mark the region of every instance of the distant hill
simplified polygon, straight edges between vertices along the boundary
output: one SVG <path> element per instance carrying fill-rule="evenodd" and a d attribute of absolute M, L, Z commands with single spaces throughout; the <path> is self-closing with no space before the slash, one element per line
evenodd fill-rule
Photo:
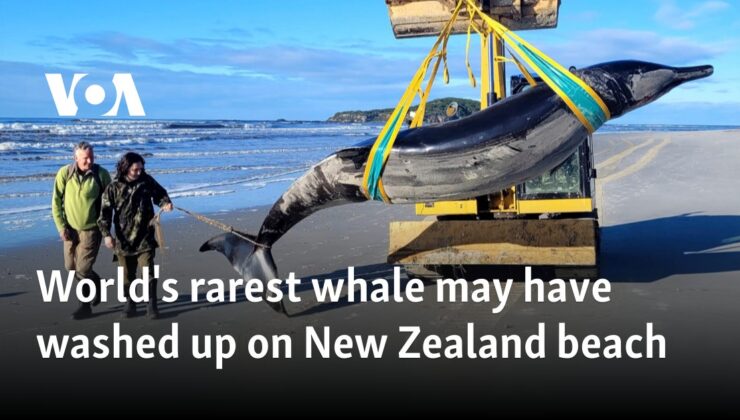
<path fill-rule="evenodd" d="M 458 102 L 458 116 L 463 117 L 480 110 L 480 102 L 478 101 L 460 98 L 442 98 L 429 101 L 426 106 L 424 123 L 438 123 L 446 120 L 446 108 L 452 102 Z M 337 112 L 327 120 L 331 122 L 349 122 L 353 123 L 372 122 L 385 122 L 389 117 L 393 110 L 392 108 L 363 111 L 345 111 Z M 410 109 L 415 112 L 417 108 L 416 106 Z"/>

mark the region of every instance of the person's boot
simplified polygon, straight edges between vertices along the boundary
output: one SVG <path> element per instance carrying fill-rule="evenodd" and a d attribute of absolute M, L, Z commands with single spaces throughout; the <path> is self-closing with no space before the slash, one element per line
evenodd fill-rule
<path fill-rule="evenodd" d="M 130 318 L 136 316 L 136 304 L 131 296 L 130 291 L 131 284 L 127 284 L 124 288 L 124 292 L 126 299 L 122 312 L 122 317 L 126 318 Z"/>
<path fill-rule="evenodd" d="M 92 307 L 93 306 L 97 306 L 100 304 L 101 300 L 101 291 L 100 289 L 101 285 L 101 281 L 99 278 L 93 282 L 95 282 L 95 294 L 94 298 L 91 302 Z"/>
<path fill-rule="evenodd" d="M 89 302 L 80 302 L 78 307 L 72 314 L 72 319 L 78 320 L 88 318 L 92 315 L 92 311 L 91 306 Z M 89 292 L 89 287 L 83 285 L 82 293 L 88 296 Z"/>
<path fill-rule="evenodd" d="M 92 316 L 92 311 L 90 303 L 81 302 L 79 306 L 72 314 L 72 318 L 76 320 L 86 319 Z"/>
<path fill-rule="evenodd" d="M 148 283 L 149 293 L 149 299 L 147 309 L 147 314 L 148 318 L 153 319 L 159 319 L 159 312 L 157 306 L 157 279 L 150 279 Z"/>

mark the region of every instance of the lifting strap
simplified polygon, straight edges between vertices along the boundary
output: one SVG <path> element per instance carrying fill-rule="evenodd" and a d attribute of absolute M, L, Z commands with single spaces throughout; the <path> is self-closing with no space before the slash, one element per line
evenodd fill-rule
<path fill-rule="evenodd" d="M 607 106 L 594 90 L 574 74 L 501 24 L 482 12 L 473 0 L 459 0 L 466 3 L 468 12 L 481 18 L 486 25 L 512 47 L 519 57 L 524 60 L 565 103 L 591 134 L 611 117 Z"/>
<path fill-rule="evenodd" d="M 409 85 L 384 126 L 381 130 L 369 153 L 364 173 L 362 189 L 365 195 L 370 199 L 391 202 L 384 190 L 381 178 L 383 169 L 399 131 L 403 124 L 411 104 L 416 94 L 420 93 L 421 101 L 413 120 L 411 126 L 416 127 L 422 124 L 427 95 L 433 82 L 433 78 L 430 78 L 425 90 L 421 92 L 421 86 L 425 78 L 428 67 L 432 59 L 437 58 L 432 74 L 435 75 L 441 60 L 446 63 L 446 44 L 464 1 L 460 1 L 454 10 L 451 18 L 442 30 L 431 50 L 417 70 Z M 445 65 L 445 76 L 448 73 Z"/>
<path fill-rule="evenodd" d="M 377 137 L 369 153 L 363 178 L 362 190 L 368 199 L 391 202 L 384 189 L 381 178 L 383 170 L 397 136 L 416 94 L 420 95 L 420 102 L 410 127 L 415 128 L 422 124 L 427 100 L 440 63 L 444 62 L 444 78 L 446 83 L 449 78 L 446 61 L 446 48 L 448 39 L 462 7 L 465 6 L 469 19 L 466 48 L 466 65 L 471 83 L 475 88 L 476 83 L 468 58 L 471 28 L 483 35 L 493 32 L 495 37 L 502 39 L 514 50 L 519 59 L 509 50 L 512 59 L 496 56 L 495 61 L 513 61 L 532 86 L 537 84 L 520 60 L 524 61 L 565 103 L 587 130 L 591 134 L 607 121 L 611 116 L 607 106 L 594 90 L 574 74 L 482 11 L 473 0 L 459 0 L 450 19 L 443 28 L 430 52 L 422 62 L 405 92 Z M 425 89 L 420 90 L 430 63 L 436 56 L 436 61 Z M 480 18 L 484 25 L 481 29 L 474 18 Z"/>

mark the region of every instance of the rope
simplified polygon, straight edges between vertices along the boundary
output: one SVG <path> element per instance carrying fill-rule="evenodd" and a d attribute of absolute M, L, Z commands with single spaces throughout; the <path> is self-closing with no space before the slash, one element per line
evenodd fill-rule
<path fill-rule="evenodd" d="M 234 227 L 226 224 L 219 221 L 177 206 L 172 206 L 176 209 L 202 222 L 217 228 L 225 232 L 230 233 L 253 244 L 253 245 L 264 248 L 269 249 L 269 245 L 262 244 L 234 229 Z M 155 227 L 155 233 L 157 237 L 157 240 L 161 247 L 164 247 L 164 240 L 160 223 L 160 220 L 163 209 L 160 208 L 160 210 L 150 223 Z"/>
<path fill-rule="evenodd" d="M 161 227 L 160 221 L 163 210 L 164 209 L 160 209 L 153 219 L 150 222 L 150 226 L 154 226 L 155 230 L 155 234 L 157 242 L 162 250 L 164 250 L 165 246 L 163 231 Z"/>

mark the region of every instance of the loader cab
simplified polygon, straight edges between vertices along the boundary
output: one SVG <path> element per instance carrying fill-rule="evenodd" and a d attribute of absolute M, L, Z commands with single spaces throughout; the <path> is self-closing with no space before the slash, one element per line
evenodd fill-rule
<path fill-rule="evenodd" d="M 518 185 L 515 190 L 517 200 L 587 199 L 592 198 L 595 190 L 594 181 L 596 173 L 593 163 L 592 142 L 592 136 L 586 136 L 577 150 L 564 162 L 554 169 L 535 178 Z M 515 75 L 510 78 L 510 94 L 515 95 L 524 91 L 530 87 L 526 79 L 520 75 Z M 542 82 L 541 78 L 535 77 L 535 81 Z M 587 213 L 589 209 L 583 208 L 583 213 Z M 552 213 L 555 208 L 550 208 L 548 213 Z"/>

